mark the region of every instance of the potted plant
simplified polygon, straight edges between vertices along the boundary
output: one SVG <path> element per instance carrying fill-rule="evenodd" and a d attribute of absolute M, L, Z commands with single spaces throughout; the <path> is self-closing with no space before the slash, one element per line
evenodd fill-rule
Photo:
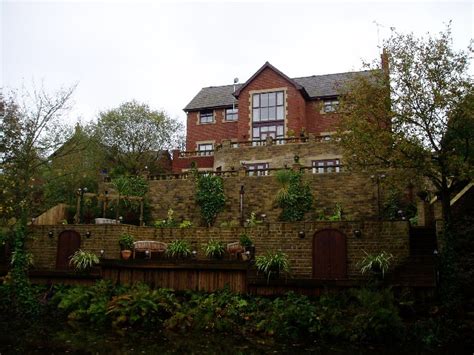
<path fill-rule="evenodd" d="M 212 239 L 207 242 L 209 243 L 204 244 L 203 249 L 205 253 L 206 256 L 212 259 L 220 259 L 224 256 L 225 252 L 225 247 L 223 243 Z"/>
<path fill-rule="evenodd" d="M 93 266 L 99 263 L 99 259 L 98 256 L 91 252 L 78 249 L 70 258 L 69 264 L 75 268 L 78 271 L 84 272 L 89 271 L 93 268 Z"/>
<path fill-rule="evenodd" d="M 255 248 L 253 244 L 253 242 L 251 238 L 248 234 L 244 233 L 243 232 L 240 236 L 239 241 L 241 246 L 244 248 L 245 252 L 248 252 L 249 256 L 250 259 L 254 259 L 255 255 Z"/>
<path fill-rule="evenodd" d="M 175 258 L 186 258 L 192 255 L 191 249 L 189 245 L 186 241 L 182 240 L 175 240 L 170 243 L 169 243 L 167 248 L 166 250 L 166 254 L 168 257 Z"/>
<path fill-rule="evenodd" d="M 258 272 L 263 272 L 267 277 L 267 283 L 273 274 L 277 279 L 282 273 L 288 274 L 290 270 L 290 265 L 287 254 L 280 250 L 275 252 L 268 251 L 263 255 L 257 257 L 255 263 Z"/>
<path fill-rule="evenodd" d="M 134 237 L 131 235 L 127 233 L 123 233 L 120 237 L 119 242 L 119 244 L 121 248 L 121 255 L 124 260 L 128 260 L 131 256 L 134 243 Z"/>
<path fill-rule="evenodd" d="M 383 279 L 390 266 L 390 260 L 393 258 L 393 254 L 383 251 L 377 254 L 370 254 L 364 251 L 365 257 L 357 264 L 360 268 L 361 273 L 364 274 L 369 271 L 375 278 L 379 279 Z"/>

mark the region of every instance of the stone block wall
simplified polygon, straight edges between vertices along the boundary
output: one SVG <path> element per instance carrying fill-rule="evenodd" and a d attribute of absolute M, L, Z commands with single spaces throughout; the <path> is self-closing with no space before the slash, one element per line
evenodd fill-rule
<path fill-rule="evenodd" d="M 307 220 L 314 221 L 322 212 L 327 216 L 333 214 L 336 202 L 342 206 L 344 220 L 372 220 L 378 217 L 377 186 L 371 180 L 369 175 L 342 172 L 340 173 L 318 174 L 305 174 L 304 179 L 309 183 L 314 199 L 313 210 L 307 214 Z M 227 199 L 224 210 L 218 215 L 215 225 L 219 227 L 222 222 L 239 221 L 240 191 L 242 185 L 244 189 L 244 219 L 248 218 L 251 212 L 255 212 L 259 216 L 265 213 L 267 222 L 277 222 L 282 209 L 276 206 L 275 197 L 280 187 L 274 176 L 238 176 L 224 178 L 224 191 Z M 192 221 L 195 226 L 201 225 L 200 209 L 195 202 L 195 182 L 191 179 L 177 179 L 175 180 L 155 180 L 149 181 L 149 197 L 153 220 L 166 218 L 168 209 L 172 208 L 175 212 L 175 218 L 179 220 L 186 219 Z"/>
<path fill-rule="evenodd" d="M 74 230 L 81 234 L 81 248 L 98 254 L 104 249 L 106 258 L 119 258 L 120 250 L 118 240 L 122 233 L 127 232 L 133 235 L 136 240 L 156 240 L 168 243 L 176 239 L 183 239 L 188 241 L 194 250 L 198 252 L 197 258 L 206 258 L 201 246 L 211 238 L 226 243 L 238 241 L 240 234 L 247 233 L 252 239 L 256 248 L 256 255 L 261 255 L 268 250 L 281 250 L 288 254 L 290 260 L 293 278 L 312 278 L 313 237 L 316 232 L 325 229 L 337 229 L 346 235 L 347 249 L 347 263 L 348 277 L 353 280 L 361 277 L 357 263 L 365 256 L 364 252 L 373 253 L 384 251 L 392 253 L 395 257 L 392 264 L 396 265 L 403 261 L 409 254 L 409 224 L 404 221 L 391 222 L 387 221 L 381 222 L 345 221 L 343 222 L 321 222 L 275 223 L 263 224 L 253 228 L 198 228 L 184 229 L 141 227 L 126 225 L 70 225 L 36 226 L 32 227 L 32 238 L 28 241 L 27 246 L 34 256 L 36 268 L 45 269 L 55 269 L 58 235 L 65 230 Z M 358 238 L 354 235 L 354 230 L 360 230 L 362 235 Z M 48 237 L 48 231 L 53 231 L 53 238 Z M 299 236 L 299 231 L 304 231 L 304 239 Z M 91 232 L 90 239 L 85 236 L 87 231 Z"/>
<path fill-rule="evenodd" d="M 342 151 L 337 145 L 330 141 L 320 141 L 322 137 L 311 135 L 306 142 L 302 143 L 280 144 L 273 143 L 272 145 L 260 146 L 250 146 L 246 147 L 232 148 L 230 142 L 227 144 L 223 143 L 222 147 L 214 152 L 214 169 L 221 167 L 223 171 L 238 169 L 242 163 L 247 163 L 257 161 L 262 162 L 264 161 L 268 163 L 270 168 L 276 168 L 291 167 L 294 162 L 294 156 L 297 155 L 301 158 L 299 162 L 302 166 L 311 167 L 314 160 L 331 159 L 339 159 L 342 163 Z"/>

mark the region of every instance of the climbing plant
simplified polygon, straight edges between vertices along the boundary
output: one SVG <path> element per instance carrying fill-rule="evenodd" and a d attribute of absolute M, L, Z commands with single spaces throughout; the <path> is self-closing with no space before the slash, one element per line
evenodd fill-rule
<path fill-rule="evenodd" d="M 307 212 L 312 208 L 313 198 L 310 188 L 303 180 L 302 173 L 291 170 L 281 170 L 276 173 L 276 178 L 281 187 L 277 193 L 276 200 L 278 206 L 283 209 L 279 219 L 290 222 L 303 220 L 306 212 Z"/>
<path fill-rule="evenodd" d="M 201 211 L 201 216 L 205 223 L 209 226 L 213 224 L 219 212 L 223 210 L 226 200 L 224 192 L 223 181 L 221 177 L 207 174 L 198 174 L 196 171 L 195 175 L 196 183 L 196 202 L 199 206 Z"/>

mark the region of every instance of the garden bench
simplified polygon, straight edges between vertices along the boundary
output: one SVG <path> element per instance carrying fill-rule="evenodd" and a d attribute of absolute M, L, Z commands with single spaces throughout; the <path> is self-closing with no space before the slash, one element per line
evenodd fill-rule
<path fill-rule="evenodd" d="M 135 241 L 134 244 L 133 254 L 133 258 L 135 258 L 136 251 L 137 252 L 145 252 L 148 250 L 150 254 L 150 259 L 152 255 L 154 253 L 156 253 L 161 254 L 165 252 L 167 248 L 167 244 L 163 242 L 155 241 Z"/>

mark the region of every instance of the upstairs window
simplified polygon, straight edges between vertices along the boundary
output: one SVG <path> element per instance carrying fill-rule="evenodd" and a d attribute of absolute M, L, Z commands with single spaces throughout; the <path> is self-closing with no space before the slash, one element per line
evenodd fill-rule
<path fill-rule="evenodd" d="M 318 160 L 312 161 L 312 171 L 314 174 L 329 173 L 335 172 L 338 173 L 340 172 L 340 160 L 338 159 L 326 159 L 324 160 Z"/>
<path fill-rule="evenodd" d="M 339 102 L 337 99 L 333 99 L 329 100 L 324 100 L 323 106 L 324 104 L 323 111 L 326 113 L 330 113 L 335 112 L 338 110 Z"/>
<path fill-rule="evenodd" d="M 211 143 L 204 143 L 202 144 L 198 144 L 198 150 L 197 148 L 198 154 L 198 155 L 203 156 L 209 156 L 213 154 L 213 144 Z"/>
<path fill-rule="evenodd" d="M 203 110 L 205 111 L 200 111 L 199 116 L 199 122 L 200 124 L 204 124 L 213 123 L 214 121 L 213 110 Z"/>
<path fill-rule="evenodd" d="M 225 110 L 225 120 L 228 121 L 237 121 L 238 119 L 238 108 L 229 108 Z"/>
<path fill-rule="evenodd" d="M 252 95 L 253 122 L 263 122 L 280 120 L 284 119 L 284 91 L 279 91 L 277 92 L 258 93 Z"/>

